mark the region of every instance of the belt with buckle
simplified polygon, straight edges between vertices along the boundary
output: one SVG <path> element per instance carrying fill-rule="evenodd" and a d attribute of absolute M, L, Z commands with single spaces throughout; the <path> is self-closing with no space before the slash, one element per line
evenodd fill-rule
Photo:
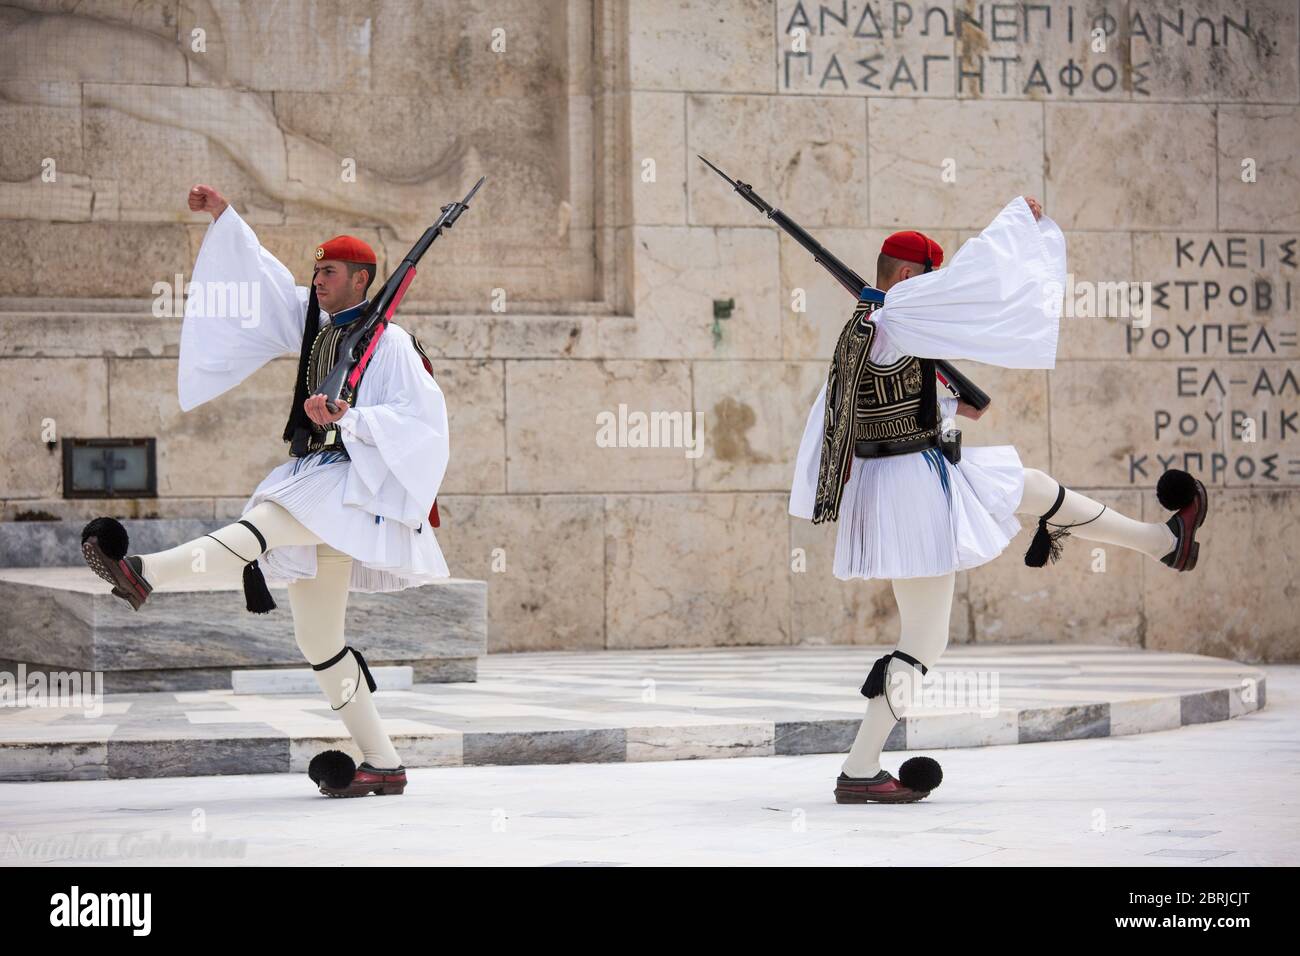
<path fill-rule="evenodd" d="M 854 441 L 854 453 L 856 457 L 867 458 L 884 457 L 921 451 L 940 446 L 941 440 L 937 431 L 930 435 L 898 441 Z"/>

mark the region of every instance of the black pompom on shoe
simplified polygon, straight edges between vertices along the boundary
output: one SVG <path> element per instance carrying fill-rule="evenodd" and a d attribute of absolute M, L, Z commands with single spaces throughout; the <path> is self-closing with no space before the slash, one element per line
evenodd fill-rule
<path fill-rule="evenodd" d="M 137 556 L 125 556 L 130 543 L 127 531 L 121 523 L 110 517 L 97 517 L 83 527 L 81 547 L 83 558 L 94 573 L 112 586 L 112 594 L 126 601 L 137 611 L 148 598 L 153 588 L 142 576 L 142 560 Z"/>
<path fill-rule="evenodd" d="M 129 538 L 125 527 L 113 517 L 97 517 L 89 522 L 83 529 L 81 539 L 83 546 L 91 536 L 97 539 L 100 550 L 109 558 L 115 561 L 125 557 L 129 546 Z"/>
<path fill-rule="evenodd" d="M 939 786 L 943 778 L 942 770 L 938 762 L 931 758 L 922 756 L 907 759 L 899 768 L 898 781 L 911 790 L 923 792 L 930 792 Z"/>
<path fill-rule="evenodd" d="M 1164 509 L 1171 511 L 1179 511 L 1195 500 L 1198 494 L 1197 480 L 1188 472 L 1176 469 L 1171 469 L 1164 472 L 1158 481 L 1156 491 L 1159 502 Z"/>
<path fill-rule="evenodd" d="M 354 759 L 346 753 L 338 750 L 328 750 L 316 755 L 309 763 L 308 774 L 313 782 L 321 787 L 335 790 L 345 788 L 352 782 L 357 769 Z"/>

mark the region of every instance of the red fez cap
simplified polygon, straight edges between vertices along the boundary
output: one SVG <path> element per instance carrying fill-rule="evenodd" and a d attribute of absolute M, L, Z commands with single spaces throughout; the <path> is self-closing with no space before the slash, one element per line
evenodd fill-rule
<path fill-rule="evenodd" d="M 880 251 L 884 254 L 899 259 L 938 268 L 943 262 L 943 252 L 938 243 L 918 231 L 908 231 L 895 232 L 885 240 Z"/>
<path fill-rule="evenodd" d="M 378 262 L 371 246 L 362 240 L 353 236 L 341 235 L 330 239 L 318 247 L 315 252 L 315 260 L 330 259 L 340 261 L 373 265 Z"/>

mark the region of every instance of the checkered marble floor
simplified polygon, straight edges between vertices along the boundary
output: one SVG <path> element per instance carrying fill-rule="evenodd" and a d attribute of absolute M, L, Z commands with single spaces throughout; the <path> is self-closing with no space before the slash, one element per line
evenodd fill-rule
<path fill-rule="evenodd" d="M 1210 867 L 1295 866 L 1300 860 L 1296 782 L 1300 775 L 1300 666 L 1268 665 L 1269 706 L 1239 719 L 1190 725 L 1176 730 L 1020 745 L 928 751 L 943 764 L 944 782 L 925 800 L 909 805 L 835 805 L 831 789 L 843 757 L 831 754 L 745 759 L 412 769 L 404 796 L 333 801 L 318 794 L 304 773 L 134 779 L 0 783 L 0 866 L 247 866 L 519 865 L 524 866 L 717 865 Z M 896 772 L 904 755 L 887 753 L 883 765 Z M 196 811 L 202 809 L 203 829 L 195 830 Z"/>
<path fill-rule="evenodd" d="M 477 683 L 417 685 L 409 691 L 380 691 L 375 701 L 407 767 L 654 761 L 697 758 L 835 753 L 847 751 L 866 706 L 857 689 L 882 647 L 789 647 L 514 654 L 483 657 Z M 927 697 L 895 727 L 886 750 L 946 749 L 1131 735 L 1235 718 L 1265 706 L 1265 673 L 1255 667 L 1207 657 L 1094 646 L 980 646 L 952 646 L 926 679 Z M 332 747 L 352 748 L 345 729 L 321 696 L 235 695 L 230 690 L 112 694 L 102 698 L 102 714 L 50 707 L 0 707 L 0 780 L 94 779 L 302 771 L 315 752 Z"/>

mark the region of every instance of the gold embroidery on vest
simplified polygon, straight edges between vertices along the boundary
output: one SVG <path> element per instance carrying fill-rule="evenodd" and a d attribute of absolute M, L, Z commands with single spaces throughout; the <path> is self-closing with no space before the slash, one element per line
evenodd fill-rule
<path fill-rule="evenodd" d="M 348 331 L 348 327 L 330 324 L 320 329 L 312 345 L 307 368 L 305 381 L 308 397 L 317 394 L 320 385 L 328 376 L 337 362 L 340 342 Z M 340 430 L 334 425 L 323 428 L 312 422 L 307 454 L 325 450 L 336 450 L 347 454 Z M 341 398 L 353 405 L 353 399 L 345 385 Z"/>
<path fill-rule="evenodd" d="M 821 451 L 812 523 L 837 520 L 843 489 L 843 477 L 853 454 L 852 429 L 856 400 L 869 378 L 866 373 L 867 357 L 876 329 L 869 317 L 879 306 L 879 302 L 859 301 L 853 315 L 842 330 L 831 359 L 827 379 Z"/>
<path fill-rule="evenodd" d="M 861 387 L 854 403 L 853 440 L 891 444 L 915 441 L 938 436 L 937 414 L 932 414 L 924 390 L 926 379 L 922 359 L 906 356 L 885 366 L 866 362 Z M 934 419 L 932 424 L 926 424 L 926 419 Z"/>

